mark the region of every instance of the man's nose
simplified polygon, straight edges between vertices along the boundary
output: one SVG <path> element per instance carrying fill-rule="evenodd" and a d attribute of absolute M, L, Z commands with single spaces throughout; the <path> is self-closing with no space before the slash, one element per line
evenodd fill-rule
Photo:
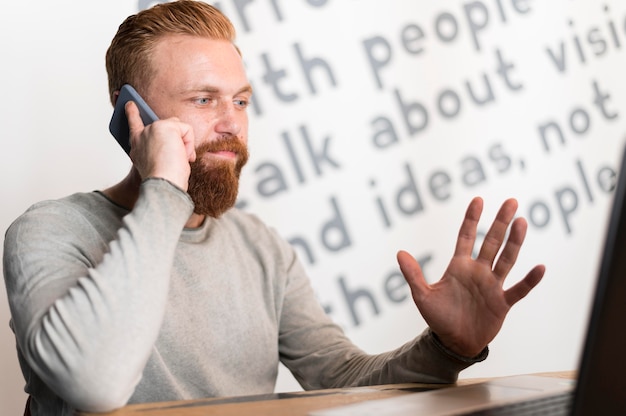
<path fill-rule="evenodd" d="M 231 103 L 221 102 L 216 115 L 217 116 L 216 131 L 219 133 L 234 135 L 238 135 L 241 131 L 242 125 L 241 117 L 234 105 Z"/>

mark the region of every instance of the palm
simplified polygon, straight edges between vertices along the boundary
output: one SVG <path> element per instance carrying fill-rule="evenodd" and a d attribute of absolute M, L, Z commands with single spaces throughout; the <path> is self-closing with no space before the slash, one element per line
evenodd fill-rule
<path fill-rule="evenodd" d="M 482 211 L 482 199 L 476 198 L 470 203 L 460 230 L 454 255 L 441 280 L 431 285 L 427 284 L 418 263 L 408 253 L 401 251 L 397 256 L 402 271 L 410 286 L 415 303 L 428 324 L 446 346 L 456 353 L 467 356 L 475 356 L 497 335 L 511 306 L 525 296 L 543 278 L 544 266 L 537 266 L 528 273 L 525 278 L 507 290 L 503 290 L 503 282 L 514 264 L 525 236 L 527 226 L 525 221 L 520 218 L 511 223 L 517 207 L 516 200 L 507 200 L 502 206 L 492 226 L 486 236 L 478 256 L 474 260 L 471 255 L 476 237 L 476 227 Z M 498 258 L 509 225 L 511 225 L 511 232 Z"/>

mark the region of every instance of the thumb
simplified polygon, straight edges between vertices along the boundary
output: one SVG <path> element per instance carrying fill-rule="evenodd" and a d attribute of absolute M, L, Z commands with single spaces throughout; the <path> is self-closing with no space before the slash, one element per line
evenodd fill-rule
<path fill-rule="evenodd" d="M 397 253 L 397 260 L 401 271 L 405 279 L 409 285 L 414 298 L 419 297 L 428 290 L 428 285 L 424 277 L 421 267 L 415 258 L 407 252 L 402 250 Z"/>

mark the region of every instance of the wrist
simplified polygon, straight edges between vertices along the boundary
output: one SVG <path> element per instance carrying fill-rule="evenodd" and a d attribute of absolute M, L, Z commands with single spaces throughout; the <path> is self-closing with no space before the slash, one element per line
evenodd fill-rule
<path fill-rule="evenodd" d="M 436 333 L 430 330 L 434 343 L 438 349 L 448 356 L 452 358 L 461 362 L 468 363 L 474 363 L 484 361 L 487 357 L 489 353 L 489 349 L 486 345 L 478 354 L 472 355 L 460 354 L 456 352 L 444 344 Z"/>

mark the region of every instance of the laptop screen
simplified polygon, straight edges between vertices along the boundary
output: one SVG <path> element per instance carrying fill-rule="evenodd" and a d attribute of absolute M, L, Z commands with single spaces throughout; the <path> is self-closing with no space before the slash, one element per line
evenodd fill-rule
<path fill-rule="evenodd" d="M 594 414 L 603 415 L 626 414 L 626 392 L 624 380 L 626 375 L 626 304 L 626 151 L 622 158 L 606 235 L 606 240 L 600 265 L 600 269 L 584 347 L 582 355 L 573 409 L 575 415 L 585 415 Z M 562 291 L 568 291 L 565 286 Z"/>

